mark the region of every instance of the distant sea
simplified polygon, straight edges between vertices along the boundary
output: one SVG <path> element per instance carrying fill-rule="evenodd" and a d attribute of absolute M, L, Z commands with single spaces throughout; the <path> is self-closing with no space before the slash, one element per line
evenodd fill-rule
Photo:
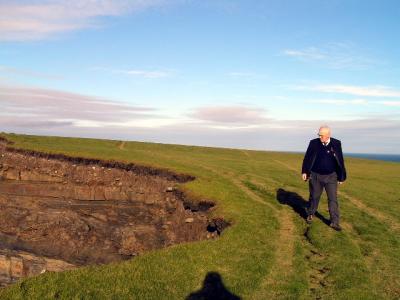
<path fill-rule="evenodd" d="M 392 154 L 372 154 L 354 153 L 345 153 L 344 155 L 346 156 L 359 158 L 370 159 L 387 161 L 396 162 L 400 162 L 400 155 Z"/>

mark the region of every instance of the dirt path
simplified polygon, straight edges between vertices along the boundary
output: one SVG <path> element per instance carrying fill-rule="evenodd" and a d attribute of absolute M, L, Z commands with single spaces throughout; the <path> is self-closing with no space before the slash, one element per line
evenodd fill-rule
<path fill-rule="evenodd" d="M 293 213 L 287 208 L 278 209 L 271 204 L 267 202 L 260 196 L 247 187 L 238 179 L 234 175 L 230 179 L 236 186 L 246 193 L 247 196 L 256 201 L 267 205 L 274 211 L 279 222 L 279 227 L 278 238 L 276 242 L 275 259 L 273 266 L 260 285 L 258 290 L 253 297 L 255 299 L 265 299 L 266 296 L 274 298 L 280 297 L 279 290 L 275 290 L 271 287 L 276 287 L 290 280 L 290 277 L 293 272 L 293 261 L 296 236 L 296 229 L 293 220 Z"/>
<path fill-rule="evenodd" d="M 256 202 L 261 203 L 268 206 L 270 208 L 276 212 L 278 212 L 278 210 L 271 204 L 266 201 L 261 197 L 248 188 L 238 179 L 237 179 L 233 174 L 231 178 L 228 179 L 232 182 L 232 183 L 245 193 L 249 198 Z"/>
<path fill-rule="evenodd" d="M 250 157 L 250 155 L 247 150 L 240 150 L 246 157 Z"/>
<path fill-rule="evenodd" d="M 275 259 L 274 265 L 261 284 L 258 291 L 254 296 L 253 294 L 254 299 L 265 299 L 265 296 L 276 298 L 279 297 L 279 290 L 275 291 L 272 287 L 281 285 L 288 280 L 293 272 L 293 261 L 296 236 L 296 228 L 292 218 L 293 218 L 293 214 L 289 208 L 278 209 L 246 186 L 237 175 L 233 173 L 228 177 L 215 170 L 208 167 L 204 167 L 215 173 L 216 173 L 232 182 L 237 187 L 247 195 L 252 200 L 266 205 L 274 211 L 279 222 L 279 227 L 278 238 L 276 242 Z"/>
<path fill-rule="evenodd" d="M 124 150 L 125 148 L 126 142 L 124 141 L 120 141 L 122 142 L 119 142 L 117 146 L 120 150 Z"/>
<path fill-rule="evenodd" d="M 400 232 L 400 223 L 393 218 L 389 215 L 385 214 L 378 210 L 370 207 L 364 204 L 361 200 L 351 196 L 341 191 L 338 191 L 338 194 L 343 197 L 347 199 L 357 208 L 376 218 L 377 219 L 382 223 L 390 227 L 391 230 L 396 232 Z"/>
<path fill-rule="evenodd" d="M 287 295 L 285 293 L 286 285 L 290 284 L 291 277 L 296 270 L 294 265 L 295 251 L 295 244 L 297 240 L 301 244 L 304 252 L 305 268 L 308 284 L 308 295 L 313 299 L 321 299 L 327 292 L 326 288 L 330 285 L 328 277 L 330 269 L 326 264 L 327 254 L 319 251 L 308 236 L 308 226 L 303 234 L 298 231 L 293 219 L 295 213 L 290 206 L 283 206 L 279 208 L 268 202 L 256 192 L 247 187 L 237 175 L 231 172 L 229 177 L 220 173 L 221 170 L 215 170 L 205 167 L 229 180 L 242 191 L 251 199 L 256 202 L 265 204 L 274 211 L 279 222 L 279 227 L 278 238 L 276 242 L 275 259 L 274 263 L 270 271 L 261 283 L 257 291 L 252 295 L 252 299 L 264 299 L 268 298 L 277 299 L 284 299 Z M 264 185 L 253 179 L 251 182 L 261 187 Z M 289 166 L 279 161 L 275 161 L 288 168 Z M 295 171 L 293 167 L 289 169 Z"/>
<path fill-rule="evenodd" d="M 290 170 L 295 172 L 300 175 L 299 172 L 300 174 L 299 170 L 281 161 L 275 159 L 271 160 L 285 167 Z"/>
<path fill-rule="evenodd" d="M 293 271 L 293 263 L 295 240 L 295 226 L 292 219 L 292 214 L 285 209 L 282 209 L 278 214 L 279 223 L 280 223 L 277 243 L 275 253 L 275 260 L 274 265 L 261 283 L 257 292 L 253 295 L 254 299 L 265 299 L 266 295 L 269 298 L 278 298 L 283 295 L 279 294 L 280 290 L 272 288 L 287 283 Z"/>

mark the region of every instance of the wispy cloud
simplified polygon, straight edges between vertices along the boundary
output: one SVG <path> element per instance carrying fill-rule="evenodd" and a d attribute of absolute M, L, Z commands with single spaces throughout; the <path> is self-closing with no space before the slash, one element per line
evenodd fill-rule
<path fill-rule="evenodd" d="M 119 74 L 129 76 L 145 78 L 150 79 L 157 79 L 170 77 L 174 75 L 176 71 L 174 70 L 160 70 L 152 69 L 154 70 L 132 69 L 115 69 L 100 67 L 94 67 L 90 69 L 93 71 L 99 71 L 106 72 L 114 74 Z"/>
<path fill-rule="evenodd" d="M 39 88 L 12 86 L 0 86 L 0 103 L 2 110 L 0 113 L 0 126 L 7 126 L 11 124 L 24 128 L 28 126 L 61 126 L 84 127 L 104 127 L 108 126 L 121 127 L 132 127 L 137 125 L 146 123 L 151 124 L 156 127 L 159 121 L 165 122 L 168 117 L 159 115 L 156 109 L 150 107 L 136 106 L 121 102 L 114 101 L 96 97 L 61 91 L 51 90 Z"/>
<path fill-rule="evenodd" d="M 317 99 L 315 100 L 309 100 L 306 102 L 313 103 L 325 104 L 334 105 L 338 105 L 342 106 L 349 105 L 358 106 L 363 105 L 378 105 L 396 107 L 400 106 L 400 101 L 373 101 L 365 99 Z"/>
<path fill-rule="evenodd" d="M 240 80 L 263 80 L 269 77 L 268 76 L 268 75 L 264 73 L 261 73 L 249 71 L 232 71 L 227 73 L 226 72 L 226 76 L 231 77 L 229 78 Z"/>
<path fill-rule="evenodd" d="M 316 100 L 310 100 L 307 102 L 312 103 L 328 104 L 337 105 L 367 105 L 368 103 L 369 102 L 365 99 L 353 99 L 349 100 L 339 99 L 318 99 Z"/>
<path fill-rule="evenodd" d="M 166 0 L 76 0 L 64 1 L 60 0 L 44 1 L 13 1 L 8 0 L 0 2 L 0 11 L 2 12 L 0 16 L 0 41 L 22 41 L 43 39 L 54 35 L 58 33 L 72 31 L 84 28 L 95 27 L 99 26 L 98 18 L 106 16 L 115 16 L 135 12 L 166 3 Z"/>
<path fill-rule="evenodd" d="M 262 108 L 251 107 L 247 106 L 208 106 L 206 107 L 200 107 L 195 109 L 189 116 L 196 119 L 208 122 L 212 122 L 214 126 L 221 126 L 226 127 L 227 125 L 234 126 L 251 126 L 265 124 L 270 120 L 265 116 L 266 111 Z"/>
<path fill-rule="evenodd" d="M 287 56 L 294 57 L 299 59 L 308 60 L 319 60 L 326 59 L 327 56 L 323 53 L 322 53 L 320 49 L 314 47 L 310 47 L 308 48 L 300 50 L 289 49 L 283 50 L 283 54 Z"/>
<path fill-rule="evenodd" d="M 135 76 L 139 77 L 155 79 L 160 78 L 170 77 L 172 74 L 172 72 L 171 71 L 151 70 L 153 71 L 143 70 L 114 70 L 113 73 L 125 74 L 126 75 Z"/>
<path fill-rule="evenodd" d="M 231 77 L 240 78 L 245 78 L 254 77 L 258 75 L 252 72 L 245 72 L 235 71 L 233 72 L 229 72 L 227 75 Z"/>
<path fill-rule="evenodd" d="M 358 86 L 335 84 L 329 84 L 325 85 L 300 85 L 292 87 L 297 90 L 303 90 L 316 91 L 326 93 L 332 93 L 352 95 L 356 96 L 377 97 L 400 97 L 400 90 L 385 86 Z"/>
<path fill-rule="evenodd" d="M 400 101 L 382 101 L 378 102 L 374 102 L 377 103 L 387 106 L 400 107 Z"/>
<path fill-rule="evenodd" d="M 0 74 L 13 75 L 21 76 L 26 77 L 40 78 L 43 79 L 60 80 L 64 78 L 63 76 L 56 75 L 39 72 L 30 70 L 24 69 L 15 68 L 2 65 L 0 65 Z"/>
<path fill-rule="evenodd" d="M 328 45 L 320 47 L 315 47 L 313 46 L 300 49 L 284 49 L 281 54 L 303 62 L 312 63 L 334 69 L 367 69 L 378 62 L 362 54 L 362 50 L 357 48 L 356 46 L 350 43 L 329 43 Z"/>

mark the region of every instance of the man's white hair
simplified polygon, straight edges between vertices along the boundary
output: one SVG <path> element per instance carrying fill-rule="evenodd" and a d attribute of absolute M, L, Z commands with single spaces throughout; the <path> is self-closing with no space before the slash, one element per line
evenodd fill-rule
<path fill-rule="evenodd" d="M 319 129 L 319 133 L 322 129 L 327 129 L 330 134 L 331 132 L 331 130 L 329 126 L 327 125 L 321 125 Z"/>

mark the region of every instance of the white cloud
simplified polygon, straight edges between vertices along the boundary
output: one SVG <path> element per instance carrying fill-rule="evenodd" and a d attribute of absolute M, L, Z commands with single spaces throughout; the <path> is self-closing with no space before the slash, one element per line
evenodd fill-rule
<path fill-rule="evenodd" d="M 69 122 L 75 127 L 95 128 L 99 128 L 104 127 L 105 124 L 108 124 L 99 121 L 87 120 L 76 120 L 72 119 L 70 120 L 65 120 L 65 122 Z"/>
<path fill-rule="evenodd" d="M 228 76 L 233 79 L 242 80 L 264 80 L 268 78 L 269 76 L 268 74 L 264 73 L 260 73 L 248 71 L 244 71 L 236 70 L 238 71 L 233 71 L 226 73 L 226 76 Z"/>
<path fill-rule="evenodd" d="M 400 101 L 383 101 L 379 102 L 375 102 L 375 103 L 379 103 L 384 105 L 387 106 L 400 107 Z"/>
<path fill-rule="evenodd" d="M 97 18 L 105 16 L 117 16 L 138 11 L 166 3 L 166 0 L 74 0 L 64 1 L 60 0 L 44 1 L 8 1 L 0 1 L 0 11 L 2 12 L 0 16 L 0 41 L 16 41 L 37 40 L 47 38 L 58 33 L 99 26 Z"/>
<path fill-rule="evenodd" d="M 94 67 L 90 69 L 93 71 L 100 71 L 107 72 L 115 74 L 120 74 L 130 76 L 145 78 L 150 79 L 157 79 L 170 77 L 174 75 L 175 71 L 171 70 L 152 70 L 132 69 L 128 69 L 124 70 L 120 69 L 113 69 L 101 67 Z"/>
<path fill-rule="evenodd" d="M 161 115 L 156 116 L 149 116 L 149 118 L 136 118 L 132 120 L 124 121 L 106 121 L 106 122 L 98 120 L 99 121 L 85 120 L 76 120 L 72 119 L 63 121 L 67 122 L 71 122 L 74 127 L 93 128 L 127 128 L 155 128 L 155 129 L 175 124 L 177 123 L 177 121 L 168 117 Z"/>
<path fill-rule="evenodd" d="M 321 52 L 322 51 L 317 48 L 313 47 L 311 47 L 301 50 L 287 49 L 283 51 L 284 55 L 293 57 L 306 60 L 321 60 L 326 58 L 326 55 Z"/>
<path fill-rule="evenodd" d="M 255 73 L 251 72 L 245 72 L 233 71 L 235 72 L 230 72 L 229 71 L 228 76 L 232 77 L 243 78 L 255 77 L 256 75 Z"/>
<path fill-rule="evenodd" d="M 339 105 L 364 105 L 368 104 L 368 101 L 365 99 L 353 99 L 349 100 L 339 99 L 319 99 L 317 100 L 310 100 L 307 102 L 314 103 L 326 104 Z"/>
<path fill-rule="evenodd" d="M 144 70 L 115 70 L 114 73 L 127 74 L 125 75 L 136 76 L 146 78 L 155 79 L 169 77 L 172 75 L 172 72 L 166 71 L 154 70 L 150 71 Z"/>
<path fill-rule="evenodd" d="M 26 127 L 25 123 L 42 125 L 44 120 L 54 126 L 65 125 L 85 127 L 125 126 L 129 127 L 133 121 L 144 120 L 152 120 L 156 124 L 156 119 L 168 119 L 167 115 L 160 117 L 154 108 L 140 106 L 136 106 L 128 104 L 96 97 L 67 92 L 38 88 L 15 86 L 0 86 L 0 104 L 2 109 L 0 113 L 0 125 L 13 124 L 16 126 Z"/>
<path fill-rule="evenodd" d="M 22 76 L 26 77 L 41 78 L 45 79 L 58 80 L 63 79 L 63 76 L 56 75 L 43 73 L 30 70 L 24 69 L 15 68 L 2 65 L 0 65 L 0 74 L 2 73 L 8 75 L 6 76 L 13 75 Z"/>
<path fill-rule="evenodd" d="M 295 89 L 300 90 L 305 90 L 316 91 L 326 93 L 332 93 L 352 95 L 356 96 L 377 97 L 400 97 L 400 90 L 394 89 L 390 87 L 384 86 L 354 86 L 350 85 L 330 84 L 325 85 L 301 86 L 292 87 Z"/>
<path fill-rule="evenodd" d="M 307 63 L 313 63 L 333 69 L 365 69 L 377 63 L 376 61 L 362 55 L 363 50 L 358 49 L 352 43 L 330 43 L 321 47 L 309 47 L 301 49 L 286 49 L 281 52 L 281 54 Z"/>
<path fill-rule="evenodd" d="M 211 125 L 216 128 L 239 127 L 246 127 L 246 128 L 267 123 L 270 120 L 264 116 L 266 112 L 263 108 L 250 107 L 246 106 L 209 106 L 205 107 L 200 107 L 195 109 L 189 116 L 195 119 L 213 123 Z"/>

